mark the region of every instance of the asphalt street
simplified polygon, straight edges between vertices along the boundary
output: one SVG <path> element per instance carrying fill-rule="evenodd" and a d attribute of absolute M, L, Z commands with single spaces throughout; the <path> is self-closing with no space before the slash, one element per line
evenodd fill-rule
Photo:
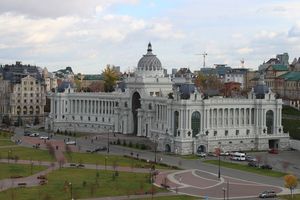
<path fill-rule="evenodd" d="M 285 151 L 275 155 L 264 152 L 252 153 L 254 155 L 259 154 L 266 160 L 274 166 L 275 170 L 283 171 L 281 163 L 286 160 L 289 164 L 287 171 L 289 171 L 299 176 L 300 176 L 300 153 L 297 151 Z M 202 162 L 203 159 L 199 159 L 193 160 L 184 159 L 180 156 L 170 155 L 164 153 L 158 152 L 156 155 L 157 160 L 166 164 L 171 165 L 177 166 L 183 169 L 197 169 L 217 174 L 218 172 L 218 166 L 207 164 Z M 108 133 L 96 135 L 78 138 L 74 138 L 62 135 L 54 134 L 51 139 L 62 140 L 76 140 L 77 144 L 76 145 L 82 152 L 86 152 L 86 150 L 91 150 L 100 147 L 108 146 Z M 277 186 L 284 187 L 284 180 L 281 178 L 276 178 L 259 175 L 242 171 L 225 168 L 221 167 L 221 176 L 229 176 L 245 180 L 259 182 L 264 184 L 268 184 Z M 134 156 L 137 156 L 146 160 L 155 160 L 155 154 L 154 152 L 129 148 L 117 145 L 109 145 L 109 149 L 109 154 L 126 155 L 131 155 L 132 152 Z M 131 137 L 117 134 L 115 137 L 112 132 L 109 136 L 109 141 L 115 140 L 118 138 L 126 139 L 128 142 L 132 138 L 136 139 L 136 137 Z M 23 136 L 24 129 L 16 129 L 15 131 L 16 135 L 15 140 Z M 36 131 L 40 133 L 40 136 L 47 136 L 50 134 L 40 131 Z M 99 152 L 97 153 L 107 154 L 108 152 L 106 151 L 104 152 Z M 28 144 L 20 144 L 26 146 Z"/>

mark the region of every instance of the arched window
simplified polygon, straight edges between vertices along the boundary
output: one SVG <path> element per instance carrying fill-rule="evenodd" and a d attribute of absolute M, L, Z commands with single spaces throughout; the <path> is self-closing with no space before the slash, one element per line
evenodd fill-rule
<path fill-rule="evenodd" d="M 173 133 L 174 131 L 174 135 L 176 138 L 178 128 L 179 126 L 179 113 L 180 112 L 176 111 L 174 113 L 174 129 Z"/>
<path fill-rule="evenodd" d="M 23 108 L 23 114 L 27 114 L 27 107 L 25 105 Z"/>
<path fill-rule="evenodd" d="M 196 111 L 192 113 L 191 120 L 191 122 L 192 134 L 193 132 L 192 136 L 195 137 L 200 131 L 200 113 L 197 111 Z"/>
<path fill-rule="evenodd" d="M 269 134 L 273 134 L 274 118 L 274 114 L 272 110 L 270 110 L 266 112 L 266 119 L 267 133 Z"/>
<path fill-rule="evenodd" d="M 40 114 L 40 110 L 39 106 L 36 106 L 36 114 Z"/>
<path fill-rule="evenodd" d="M 33 114 L 33 107 L 31 105 L 29 108 L 29 113 L 32 114 Z"/>

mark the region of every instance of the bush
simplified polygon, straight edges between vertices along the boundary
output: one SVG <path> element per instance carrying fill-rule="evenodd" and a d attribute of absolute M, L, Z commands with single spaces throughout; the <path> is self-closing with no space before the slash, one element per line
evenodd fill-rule
<path fill-rule="evenodd" d="M 132 142 L 130 141 L 128 146 L 131 147 L 133 146 Z"/>
<path fill-rule="evenodd" d="M 142 149 L 140 150 L 146 150 L 147 148 L 148 147 L 144 144 L 141 144 L 140 148 Z"/>
<path fill-rule="evenodd" d="M 123 146 L 127 146 L 126 140 L 123 140 Z"/>
<path fill-rule="evenodd" d="M 117 145 L 120 145 L 121 143 L 119 137 L 117 140 Z"/>
<path fill-rule="evenodd" d="M 86 187 L 87 183 L 86 181 L 83 181 L 82 184 L 83 187 Z"/>
<path fill-rule="evenodd" d="M 135 148 L 139 149 L 140 147 L 139 143 L 136 143 L 135 146 Z"/>

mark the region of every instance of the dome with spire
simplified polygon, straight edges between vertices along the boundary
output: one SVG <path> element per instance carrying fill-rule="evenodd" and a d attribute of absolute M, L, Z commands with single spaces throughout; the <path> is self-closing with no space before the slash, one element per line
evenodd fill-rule
<path fill-rule="evenodd" d="M 143 57 L 139 60 L 137 70 L 140 71 L 158 71 L 162 70 L 162 66 L 160 61 L 152 52 L 152 46 L 150 42 L 149 41 L 147 52 L 147 54 L 143 55 Z"/>

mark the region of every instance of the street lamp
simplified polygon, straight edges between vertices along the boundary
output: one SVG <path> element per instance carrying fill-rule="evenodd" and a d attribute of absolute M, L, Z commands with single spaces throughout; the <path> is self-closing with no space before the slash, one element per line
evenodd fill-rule
<path fill-rule="evenodd" d="M 223 187 L 222 189 L 223 191 L 223 199 L 225 200 L 226 188 Z"/>
<path fill-rule="evenodd" d="M 157 141 L 159 136 L 157 134 L 155 137 L 154 143 L 155 141 L 155 150 L 154 148 L 155 152 L 155 165 L 157 162 L 157 154 L 156 156 L 157 152 Z"/>
<path fill-rule="evenodd" d="M 110 146 L 109 142 L 109 138 L 110 130 L 109 128 L 107 137 L 108 145 L 107 143 L 108 148 L 107 149 L 107 153 L 109 153 L 109 146 L 110 148 L 109 144 Z"/>
<path fill-rule="evenodd" d="M 72 184 L 73 183 L 69 182 L 70 190 L 71 200 L 73 200 L 72 186 Z"/>

